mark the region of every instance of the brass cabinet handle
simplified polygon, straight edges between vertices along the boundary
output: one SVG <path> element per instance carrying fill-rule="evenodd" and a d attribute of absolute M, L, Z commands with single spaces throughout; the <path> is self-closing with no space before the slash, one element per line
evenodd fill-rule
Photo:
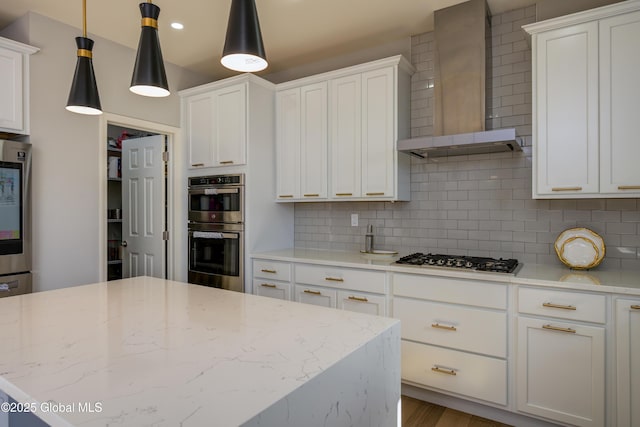
<path fill-rule="evenodd" d="M 227 160 L 229 161 L 221 161 L 218 163 L 223 164 L 232 164 L 235 162 L 231 160 Z"/>
<path fill-rule="evenodd" d="M 383 196 L 386 194 L 383 192 L 369 192 L 365 194 L 368 196 Z"/>
<path fill-rule="evenodd" d="M 567 191 L 582 191 L 582 187 L 554 187 L 556 188 L 552 188 L 552 191 L 556 192 Z"/>
<path fill-rule="evenodd" d="M 549 324 L 541 326 L 544 328 L 544 329 L 556 331 L 571 333 L 576 333 L 576 330 L 569 328 L 567 328 L 557 327 Z"/>
<path fill-rule="evenodd" d="M 204 163 L 196 163 L 191 165 L 193 167 L 200 167 L 204 166 Z"/>
<path fill-rule="evenodd" d="M 456 371 L 452 369 L 447 369 L 436 366 L 435 366 L 431 368 L 432 371 L 446 374 L 450 375 L 455 376 L 457 375 Z"/>
<path fill-rule="evenodd" d="M 545 307 L 550 308 L 554 308 L 568 310 L 576 310 L 578 309 L 574 306 L 568 305 L 560 305 L 554 304 L 550 302 L 546 302 L 542 304 Z"/>
<path fill-rule="evenodd" d="M 633 310 L 640 310 L 640 305 L 632 305 L 629 307 Z"/>
<path fill-rule="evenodd" d="M 314 291 L 306 289 L 306 290 L 303 291 L 304 293 L 316 295 L 322 295 L 321 292 L 317 291 Z"/>
<path fill-rule="evenodd" d="M 263 287 L 274 288 L 278 287 L 277 286 L 273 284 L 264 283 L 260 285 Z"/>
<path fill-rule="evenodd" d="M 366 298 L 357 297 L 353 296 L 349 296 L 348 299 L 351 300 L 361 302 L 368 302 L 368 299 Z"/>
<path fill-rule="evenodd" d="M 311 193 L 313 194 L 304 194 L 304 197 L 319 197 L 319 194 Z"/>
<path fill-rule="evenodd" d="M 342 278 L 336 278 L 330 277 L 326 277 L 325 280 L 327 281 L 344 282 L 344 279 Z"/>
<path fill-rule="evenodd" d="M 276 270 L 268 269 L 262 269 L 261 271 L 265 273 L 269 273 L 274 274 L 278 272 Z"/>
<path fill-rule="evenodd" d="M 282 198 L 292 198 L 295 196 L 291 195 L 280 195 L 277 197 Z"/>
<path fill-rule="evenodd" d="M 640 190 L 640 186 L 634 185 L 630 186 L 618 186 L 618 190 Z"/>
<path fill-rule="evenodd" d="M 334 195 L 339 196 L 351 196 L 354 194 L 350 193 L 337 193 Z"/>
<path fill-rule="evenodd" d="M 433 328 L 441 329 L 451 331 L 457 331 L 457 329 L 455 326 L 451 326 L 441 325 L 439 323 L 435 323 L 430 326 Z"/>

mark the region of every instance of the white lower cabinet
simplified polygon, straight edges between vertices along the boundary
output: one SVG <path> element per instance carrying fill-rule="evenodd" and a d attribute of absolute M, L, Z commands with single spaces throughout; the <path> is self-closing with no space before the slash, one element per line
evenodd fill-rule
<path fill-rule="evenodd" d="M 286 282 L 271 281 L 260 279 L 254 279 L 253 284 L 253 289 L 255 295 L 263 296 L 285 300 L 291 300 L 291 284 Z"/>
<path fill-rule="evenodd" d="M 640 426 L 640 378 L 640 299 L 618 299 L 615 304 L 616 328 L 616 364 L 617 396 L 616 401 L 617 427 L 629 427 Z"/>
<path fill-rule="evenodd" d="M 320 287 L 296 284 L 294 288 L 295 290 L 295 301 L 303 303 L 321 306 L 332 308 L 336 308 L 337 292 L 332 289 L 328 289 Z"/>
<path fill-rule="evenodd" d="M 507 400 L 507 288 L 506 284 L 481 281 L 420 275 L 393 274 L 393 316 L 402 322 L 402 382 L 416 386 L 506 406 Z"/>
<path fill-rule="evenodd" d="M 605 304 L 604 298 L 600 307 L 592 303 L 602 297 L 597 295 L 540 289 L 521 288 L 519 296 L 519 314 L 517 320 L 516 378 L 516 404 L 519 411 L 572 425 L 596 427 L 605 426 L 605 325 L 587 325 L 575 322 L 569 318 L 582 311 L 585 306 L 598 311 L 604 310 Z M 538 294 L 546 294 L 548 299 L 540 305 L 543 310 L 550 304 L 558 306 L 553 314 L 554 318 L 530 317 L 525 314 L 530 308 L 531 299 Z M 556 304 L 552 301 L 559 299 L 563 300 L 563 304 Z M 563 319 L 562 313 L 566 313 L 567 320 Z"/>
<path fill-rule="evenodd" d="M 253 293 L 256 295 L 287 300 L 291 300 L 291 290 L 292 286 L 290 282 L 291 278 L 291 263 L 275 261 L 253 259 Z"/>
<path fill-rule="evenodd" d="M 345 310 L 381 316 L 386 316 L 386 298 L 382 295 L 375 295 L 367 293 L 348 291 L 337 291 L 337 308 Z"/>
<path fill-rule="evenodd" d="M 403 339 L 401 343 L 401 353 L 402 381 L 419 385 L 424 385 L 434 389 L 458 394 L 502 405 L 507 405 L 507 360 L 493 358 L 409 341 Z"/>

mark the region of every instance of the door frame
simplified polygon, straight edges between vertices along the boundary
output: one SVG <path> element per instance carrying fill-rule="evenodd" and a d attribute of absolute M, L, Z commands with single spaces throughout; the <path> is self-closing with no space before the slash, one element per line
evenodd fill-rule
<path fill-rule="evenodd" d="M 105 113 L 100 116 L 99 142 L 103 144 L 98 152 L 98 172 L 100 177 L 98 211 L 99 230 L 98 243 L 98 272 L 100 281 L 107 281 L 107 273 L 106 254 L 108 229 L 107 220 L 107 195 L 108 191 L 107 170 L 107 147 L 108 125 L 120 126 L 163 135 L 167 138 L 167 150 L 169 158 L 166 181 L 167 189 L 167 230 L 169 234 L 169 240 L 167 245 L 166 262 L 167 279 L 173 280 L 175 276 L 177 246 L 180 239 L 176 232 L 175 224 L 180 220 L 181 211 L 175 202 L 176 195 L 180 193 L 179 182 L 175 177 L 177 172 L 175 168 L 176 162 L 177 147 L 181 146 L 181 128 L 144 120 L 109 113 Z"/>

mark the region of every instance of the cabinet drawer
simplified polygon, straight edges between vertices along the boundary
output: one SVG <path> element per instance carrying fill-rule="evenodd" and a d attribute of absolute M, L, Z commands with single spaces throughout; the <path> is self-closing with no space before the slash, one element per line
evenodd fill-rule
<path fill-rule="evenodd" d="M 295 301 L 303 303 L 316 305 L 333 308 L 336 308 L 337 291 L 333 289 L 327 289 L 318 287 L 301 285 L 295 284 Z"/>
<path fill-rule="evenodd" d="M 402 321 L 402 338 L 427 343 L 499 357 L 506 357 L 507 345 L 507 316 L 505 312 L 499 312 L 460 306 L 454 306 L 424 301 L 401 298 L 395 298 L 393 302 L 393 317 Z"/>
<path fill-rule="evenodd" d="M 32 292 L 32 286 L 31 273 L 24 274 L 19 274 L 17 275 L 0 277 L 0 298 L 5 297 L 27 294 Z"/>
<path fill-rule="evenodd" d="M 359 292 L 343 291 L 337 291 L 337 308 L 346 310 L 381 316 L 386 316 L 386 300 L 384 296 L 378 295 L 367 294 Z"/>
<path fill-rule="evenodd" d="M 253 291 L 255 295 L 263 296 L 285 300 L 291 300 L 291 284 L 287 282 L 280 282 L 271 280 L 255 279 L 253 281 Z"/>
<path fill-rule="evenodd" d="M 400 274 L 394 274 L 393 285 L 393 295 L 444 302 L 477 306 L 499 309 L 506 309 L 507 301 L 507 286 L 502 284 L 472 280 L 422 275 Z"/>
<path fill-rule="evenodd" d="M 258 278 L 265 278 L 274 280 L 287 281 L 291 281 L 291 263 L 265 260 L 253 260 L 253 277 Z"/>
<path fill-rule="evenodd" d="M 295 282 L 300 283 L 330 287 L 366 292 L 378 293 L 382 294 L 385 293 L 385 272 L 350 269 L 346 268 L 339 268 L 328 266 L 302 265 L 295 265 Z"/>
<path fill-rule="evenodd" d="M 599 323 L 605 323 L 606 319 L 606 297 L 601 295 L 562 291 L 542 288 L 531 288 L 521 287 L 518 291 L 518 309 L 520 313 L 525 313 L 559 318 L 571 320 L 575 320 Z"/>
<path fill-rule="evenodd" d="M 503 405 L 507 404 L 507 362 L 503 360 L 420 344 L 402 340 L 401 344 L 402 360 L 402 380 L 408 382 L 475 398 Z"/>

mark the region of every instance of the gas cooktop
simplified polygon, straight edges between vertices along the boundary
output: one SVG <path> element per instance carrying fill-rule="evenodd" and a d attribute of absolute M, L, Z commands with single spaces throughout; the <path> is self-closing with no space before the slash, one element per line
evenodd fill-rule
<path fill-rule="evenodd" d="M 467 270 L 514 274 L 519 264 L 516 259 L 499 259 L 479 257 L 433 254 L 414 253 L 400 258 L 394 263 L 404 265 L 428 267 L 442 267 L 455 268 Z"/>

